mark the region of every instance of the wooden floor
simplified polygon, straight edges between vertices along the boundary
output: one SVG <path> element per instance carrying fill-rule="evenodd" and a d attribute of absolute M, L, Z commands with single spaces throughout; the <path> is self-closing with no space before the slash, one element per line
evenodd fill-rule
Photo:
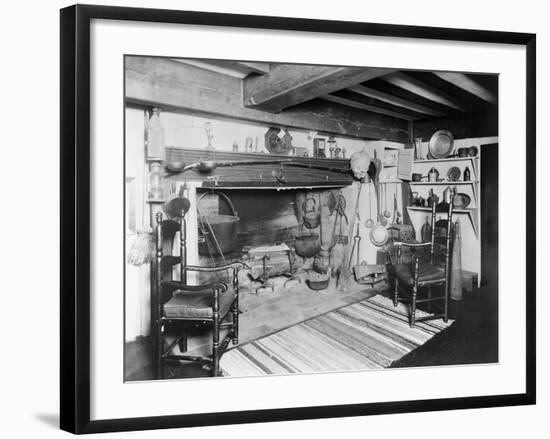
<path fill-rule="evenodd" d="M 346 292 L 337 291 L 333 280 L 327 289 L 319 291 L 314 291 L 310 289 L 303 283 L 294 282 L 285 288 L 264 289 L 257 292 L 244 290 L 240 295 L 239 340 L 241 344 L 263 337 L 349 304 L 355 303 L 383 292 L 384 288 L 367 288 L 357 285 L 352 291 Z M 144 380 L 151 379 L 149 354 L 149 341 L 145 338 L 132 343 L 127 343 L 125 355 L 126 372 L 125 377 L 127 381 Z M 208 355 L 211 345 L 211 332 L 206 328 L 197 328 L 188 341 L 188 355 Z M 182 373 L 198 374 L 202 376 L 201 372 L 195 371 L 196 367 L 190 366 L 190 370 Z M 181 377 L 181 371 L 175 373 L 174 378 Z M 171 369 L 186 369 L 175 367 Z"/>
<path fill-rule="evenodd" d="M 489 289 L 483 288 L 464 295 L 464 301 L 450 303 L 450 317 L 456 321 L 453 325 L 392 365 L 392 367 L 406 367 L 476 363 L 488 363 L 498 361 L 497 294 Z M 293 325 L 314 316 L 330 311 L 348 303 L 352 303 L 378 293 L 372 290 L 347 294 L 337 293 L 333 291 L 313 292 L 305 287 L 294 291 L 273 293 L 266 291 L 257 294 L 243 294 L 241 302 L 241 339 L 242 343 Z M 130 381 L 151 379 L 149 339 L 145 338 L 126 344 L 126 380 Z M 208 372 L 193 364 L 170 367 L 167 375 L 172 378 L 197 377 L 208 376 Z"/>
<path fill-rule="evenodd" d="M 482 288 L 469 293 L 464 293 L 464 300 L 458 302 L 450 301 L 450 317 L 456 321 L 451 327 L 434 337 L 425 344 L 393 364 L 392 367 L 408 367 L 442 365 L 485 363 L 498 362 L 498 298 L 495 290 L 487 288 Z"/>

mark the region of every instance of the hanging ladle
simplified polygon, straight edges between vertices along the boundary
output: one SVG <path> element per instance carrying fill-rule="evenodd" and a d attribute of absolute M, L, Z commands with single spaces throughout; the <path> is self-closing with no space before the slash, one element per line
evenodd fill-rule
<path fill-rule="evenodd" d="M 365 222 L 365 227 L 368 228 L 372 228 L 374 225 L 375 224 L 373 219 L 372 218 L 372 200 L 371 196 L 370 183 L 369 184 L 369 196 L 368 200 L 369 206 L 369 217 Z"/>
<path fill-rule="evenodd" d="M 391 217 L 391 213 L 388 209 L 388 202 L 387 195 L 388 195 L 387 184 L 389 183 L 385 183 L 384 186 L 384 201 L 385 207 L 384 216 L 387 220 L 388 219 Z"/>
<path fill-rule="evenodd" d="M 387 220 L 383 213 L 381 209 L 381 204 L 380 200 L 382 195 L 382 187 L 383 186 L 379 185 L 379 189 L 377 193 L 377 213 L 378 223 L 382 225 L 382 226 L 386 226 L 387 224 Z"/>

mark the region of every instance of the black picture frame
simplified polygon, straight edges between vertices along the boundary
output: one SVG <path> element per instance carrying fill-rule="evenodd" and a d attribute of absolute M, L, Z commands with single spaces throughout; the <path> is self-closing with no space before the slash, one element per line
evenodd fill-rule
<path fill-rule="evenodd" d="M 60 315 L 61 352 L 60 423 L 63 430 L 75 433 L 88 433 L 278 421 L 410 412 L 415 412 L 534 404 L 536 399 L 536 317 L 535 313 L 536 281 L 536 68 L 536 38 L 535 34 L 321 20 L 151 9 L 76 5 L 61 10 L 60 30 L 61 132 L 60 158 L 61 176 L 61 268 Z M 90 224 L 90 22 L 94 19 L 170 23 L 349 34 L 521 45 L 526 47 L 526 114 L 527 176 L 526 213 L 526 306 L 526 392 L 506 395 L 309 407 L 217 413 L 208 413 L 122 419 L 90 420 Z"/>

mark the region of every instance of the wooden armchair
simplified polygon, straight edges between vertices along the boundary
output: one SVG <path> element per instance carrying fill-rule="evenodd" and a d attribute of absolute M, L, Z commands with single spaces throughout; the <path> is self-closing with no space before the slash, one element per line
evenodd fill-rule
<path fill-rule="evenodd" d="M 397 249 L 396 262 L 389 261 L 389 271 L 392 275 L 394 282 L 393 301 L 395 307 L 401 301 L 409 303 L 409 326 L 414 327 L 417 321 L 442 318 L 446 323 L 448 319 L 449 285 L 452 238 L 453 196 L 452 193 L 448 203 L 433 204 L 431 212 L 431 238 L 429 242 L 417 243 L 393 242 Z M 417 306 L 421 303 L 427 303 L 429 312 L 433 306 L 439 305 L 437 313 L 422 317 L 416 317 Z M 401 256 L 401 251 L 404 246 L 410 248 L 413 254 L 412 263 L 402 263 Z M 436 220 L 436 214 L 446 214 L 446 219 Z M 438 288 L 442 294 L 432 295 L 434 288 Z M 425 290 L 427 294 L 423 296 Z"/>
<path fill-rule="evenodd" d="M 152 298 L 152 310 L 155 358 L 154 368 L 157 379 L 164 379 L 164 365 L 166 361 L 191 361 L 206 364 L 212 371 L 213 376 L 219 376 L 219 361 L 231 340 L 234 344 L 238 344 L 239 295 L 238 271 L 245 264 L 233 263 L 215 267 L 193 266 L 186 264 L 186 223 L 184 214 L 177 220 L 163 220 L 162 213 L 156 213 L 156 237 L 155 282 Z M 186 355 L 187 347 L 187 336 L 186 329 L 189 325 L 203 322 L 212 327 L 212 347 L 211 354 L 207 356 Z M 200 285 L 187 285 L 187 275 L 189 271 L 211 273 L 228 272 L 228 282 L 216 282 Z M 176 231 L 179 231 L 180 241 L 180 256 L 174 256 L 170 254 Z M 170 343 L 165 343 L 165 329 L 175 330 L 176 335 Z M 179 264 L 180 280 L 172 280 L 172 269 Z M 228 330 L 224 338 L 220 342 L 220 332 L 224 329 Z M 177 345 L 179 353 L 173 353 Z"/>

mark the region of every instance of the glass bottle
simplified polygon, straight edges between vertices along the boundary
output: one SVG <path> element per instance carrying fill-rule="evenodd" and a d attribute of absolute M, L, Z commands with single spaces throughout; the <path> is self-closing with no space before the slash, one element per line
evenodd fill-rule
<path fill-rule="evenodd" d="M 330 152 L 331 150 L 331 157 L 336 158 L 340 158 L 340 150 L 338 147 L 337 142 L 334 136 L 330 136 L 327 141 L 327 145 Z"/>
<path fill-rule="evenodd" d="M 422 160 L 422 137 L 417 137 L 415 138 L 414 139 L 414 160 Z"/>
<path fill-rule="evenodd" d="M 468 167 L 466 167 L 463 174 L 463 180 L 466 181 L 470 181 L 471 176 L 470 171 Z"/>
<path fill-rule="evenodd" d="M 434 167 L 432 167 L 428 173 L 428 181 L 431 182 L 437 182 L 439 177 L 439 171 Z"/>
<path fill-rule="evenodd" d="M 155 107 L 152 111 L 152 114 L 146 126 L 147 140 L 147 161 L 164 161 L 165 157 L 164 153 L 165 145 L 165 131 L 160 119 L 160 108 Z"/>
<path fill-rule="evenodd" d="M 150 171 L 148 177 L 148 202 L 162 202 L 163 200 L 162 174 L 161 169 L 161 162 L 155 161 L 150 164 Z"/>

